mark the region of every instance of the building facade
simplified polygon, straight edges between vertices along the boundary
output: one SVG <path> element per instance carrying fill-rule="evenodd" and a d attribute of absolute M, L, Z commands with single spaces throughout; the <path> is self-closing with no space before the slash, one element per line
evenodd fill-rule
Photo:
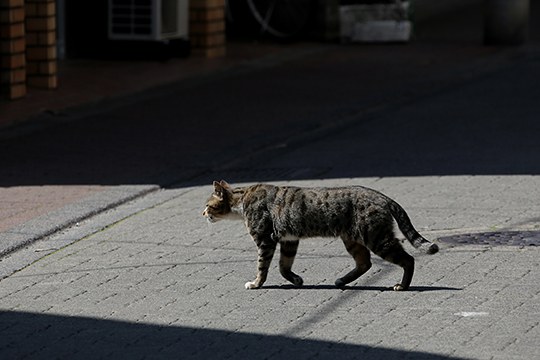
<path fill-rule="evenodd" d="M 77 50 L 77 44 L 82 44 L 79 48 L 87 48 L 95 52 L 103 51 L 100 46 L 93 47 L 88 45 L 95 44 L 103 44 L 106 40 L 101 38 L 106 31 L 107 14 L 111 1 L 104 0 L 92 1 L 92 7 L 87 9 L 81 8 L 86 2 L 71 0 L 0 0 L 0 102 L 24 98 L 33 88 L 54 89 L 61 85 L 62 80 L 58 74 L 58 60 L 70 52 L 70 47 Z M 225 0 L 189 0 L 188 13 L 185 17 L 189 23 L 188 33 L 192 52 L 195 56 L 210 57 L 224 56 L 226 51 L 225 26 Z M 94 27 L 82 28 L 71 24 L 93 24 Z M 158 0 L 146 0 L 152 4 Z"/>

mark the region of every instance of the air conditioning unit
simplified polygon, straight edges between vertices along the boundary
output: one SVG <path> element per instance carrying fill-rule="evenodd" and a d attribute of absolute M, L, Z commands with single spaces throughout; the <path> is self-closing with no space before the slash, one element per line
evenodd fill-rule
<path fill-rule="evenodd" d="M 342 42 L 405 42 L 409 41 L 412 33 L 412 22 L 410 18 L 410 1 L 402 0 L 361 0 L 352 5 L 344 5 L 340 6 L 340 33 Z"/>
<path fill-rule="evenodd" d="M 109 39 L 116 40 L 136 40 L 163 41 L 171 39 L 188 38 L 188 0 L 108 0 L 108 33 Z"/>

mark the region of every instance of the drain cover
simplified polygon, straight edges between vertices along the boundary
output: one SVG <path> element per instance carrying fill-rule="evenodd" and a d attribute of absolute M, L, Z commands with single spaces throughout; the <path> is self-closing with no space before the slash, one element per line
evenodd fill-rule
<path fill-rule="evenodd" d="M 502 231 L 498 232 L 488 232 L 468 234 L 453 235 L 439 238 L 438 240 L 445 243 L 460 245 L 490 245 L 494 246 L 498 245 L 517 246 L 540 246 L 540 231 Z"/>

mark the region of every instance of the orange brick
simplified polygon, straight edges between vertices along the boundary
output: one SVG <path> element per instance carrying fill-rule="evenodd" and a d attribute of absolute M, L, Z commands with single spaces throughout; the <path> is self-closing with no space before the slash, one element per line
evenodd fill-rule
<path fill-rule="evenodd" d="M 26 44 L 29 46 L 34 46 L 39 45 L 38 34 L 40 33 L 34 32 L 30 33 L 27 33 L 26 36 Z"/>
<path fill-rule="evenodd" d="M 26 71 L 28 76 L 51 75 L 55 75 L 57 72 L 57 61 L 44 61 L 42 62 L 28 62 L 26 67 Z"/>
<path fill-rule="evenodd" d="M 39 73 L 39 62 L 28 62 L 27 61 L 25 69 L 26 68 L 27 75 L 34 75 Z"/>
<path fill-rule="evenodd" d="M 25 54 L 23 53 L 20 53 L 16 54 L 4 55 L 0 57 L 1 61 L 1 65 L 0 67 L 3 69 L 10 69 L 21 68 L 25 66 L 26 62 Z"/>
<path fill-rule="evenodd" d="M 51 45 L 55 45 L 56 43 L 56 32 L 54 31 L 49 31 L 47 32 L 30 32 L 26 34 L 26 42 L 28 46 L 36 46 L 40 45 L 44 46 Z"/>
<path fill-rule="evenodd" d="M 38 15 L 41 16 L 55 16 L 56 14 L 56 7 L 54 2 L 49 2 L 51 3 L 43 3 L 37 4 L 38 9 L 37 10 Z"/>
<path fill-rule="evenodd" d="M 42 88 L 51 89 L 57 88 L 57 76 L 55 75 L 51 75 L 49 76 L 29 76 L 27 80 L 27 84 L 30 86 L 38 88 Z"/>
<path fill-rule="evenodd" d="M 214 47 L 222 45 L 226 44 L 225 43 L 225 34 L 223 33 L 217 33 L 219 34 L 199 35 L 195 35 L 191 36 L 191 42 L 194 47 Z"/>
<path fill-rule="evenodd" d="M 3 71 L 1 77 L 1 82 L 7 84 L 11 84 L 24 83 L 26 80 L 26 70 L 23 68 L 18 68 L 20 69 L 15 69 L 7 71 Z"/>
<path fill-rule="evenodd" d="M 225 19 L 225 9 L 223 8 L 213 8 L 215 9 L 211 9 L 206 12 L 204 20 L 209 21 L 217 20 L 221 19 Z"/>
<path fill-rule="evenodd" d="M 48 3 L 55 2 L 55 0 L 25 0 L 27 4 L 28 3 Z"/>
<path fill-rule="evenodd" d="M 51 31 L 38 33 L 38 43 L 41 45 L 55 45 L 56 43 L 56 32 L 57 31 L 53 30 Z"/>
<path fill-rule="evenodd" d="M 56 59 L 57 54 L 56 53 L 56 47 L 54 46 L 42 46 L 44 47 L 38 46 L 40 47 L 28 47 L 26 53 L 28 61 L 51 60 Z"/>
<path fill-rule="evenodd" d="M 25 51 L 26 44 L 24 36 L 20 38 L 10 39 L 1 41 L 0 44 L 0 53 L 8 54 L 17 53 L 21 53 Z"/>
<path fill-rule="evenodd" d="M 13 100 L 24 97 L 26 94 L 26 85 L 23 83 L 19 84 L 13 84 L 8 86 L 7 90 L 7 94 L 6 94 L 8 99 Z"/>
<path fill-rule="evenodd" d="M 189 21 L 192 22 L 208 21 L 223 20 L 225 19 L 225 8 L 213 8 L 211 9 L 191 9 L 189 15 Z"/>
<path fill-rule="evenodd" d="M 0 0 L 0 7 L 17 7 L 24 6 L 25 0 Z"/>
<path fill-rule="evenodd" d="M 27 16 L 34 17 L 41 17 L 54 16 L 56 13 L 56 7 L 54 2 L 50 3 L 27 3 L 25 6 Z"/>
<path fill-rule="evenodd" d="M 0 38 L 16 38 L 24 36 L 25 32 L 24 22 L 19 22 L 21 23 L 5 24 L 0 25 Z"/>
<path fill-rule="evenodd" d="M 189 5 L 190 8 L 204 8 L 225 7 L 225 0 L 190 0 Z"/>
<path fill-rule="evenodd" d="M 26 3 L 25 6 L 26 16 L 29 17 L 36 17 L 38 14 L 38 5 L 36 4 L 32 4 Z"/>
<path fill-rule="evenodd" d="M 11 72 L 13 73 L 12 76 L 13 83 L 22 83 L 26 81 L 26 69 L 24 68 L 18 68 L 20 69 L 15 69 Z"/>
<path fill-rule="evenodd" d="M 25 16 L 25 12 L 24 7 L 20 7 L 16 8 L 12 8 L 7 10 L 1 11 L 0 12 L 0 23 L 8 23 L 21 22 L 24 20 Z"/>
<path fill-rule="evenodd" d="M 37 15 L 37 4 L 28 4 L 27 2 L 24 6 L 24 10 L 26 11 L 26 16 L 31 17 L 36 17 Z"/>
<path fill-rule="evenodd" d="M 57 73 L 57 62 L 55 61 L 45 61 L 47 62 L 42 62 L 38 63 L 38 72 L 39 74 L 48 75 L 52 75 Z"/>
<path fill-rule="evenodd" d="M 26 28 L 28 32 L 43 31 L 50 31 L 56 29 L 56 22 L 55 17 L 28 17 L 26 20 Z"/>
<path fill-rule="evenodd" d="M 222 21 L 202 22 L 191 23 L 189 27 L 190 34 L 205 34 L 210 33 L 225 32 L 225 20 L 220 20 Z"/>
<path fill-rule="evenodd" d="M 39 11 L 40 15 L 45 16 L 56 16 L 56 1 L 55 3 L 54 1 L 47 4 L 41 4 L 39 8 Z"/>

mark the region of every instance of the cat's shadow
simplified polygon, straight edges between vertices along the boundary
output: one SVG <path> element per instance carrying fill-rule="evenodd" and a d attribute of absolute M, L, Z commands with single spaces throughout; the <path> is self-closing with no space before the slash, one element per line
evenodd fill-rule
<path fill-rule="evenodd" d="M 339 288 L 333 285 L 327 284 L 311 285 L 307 285 L 297 286 L 290 284 L 284 284 L 282 285 L 274 285 L 262 286 L 262 289 L 275 290 L 340 290 L 345 291 L 349 290 L 358 291 L 377 291 L 381 292 L 386 291 L 394 291 L 392 287 L 374 286 L 347 286 Z M 417 292 L 440 291 L 460 291 L 464 289 L 460 288 L 449 287 L 433 286 L 412 286 L 406 291 L 411 292 Z"/>

